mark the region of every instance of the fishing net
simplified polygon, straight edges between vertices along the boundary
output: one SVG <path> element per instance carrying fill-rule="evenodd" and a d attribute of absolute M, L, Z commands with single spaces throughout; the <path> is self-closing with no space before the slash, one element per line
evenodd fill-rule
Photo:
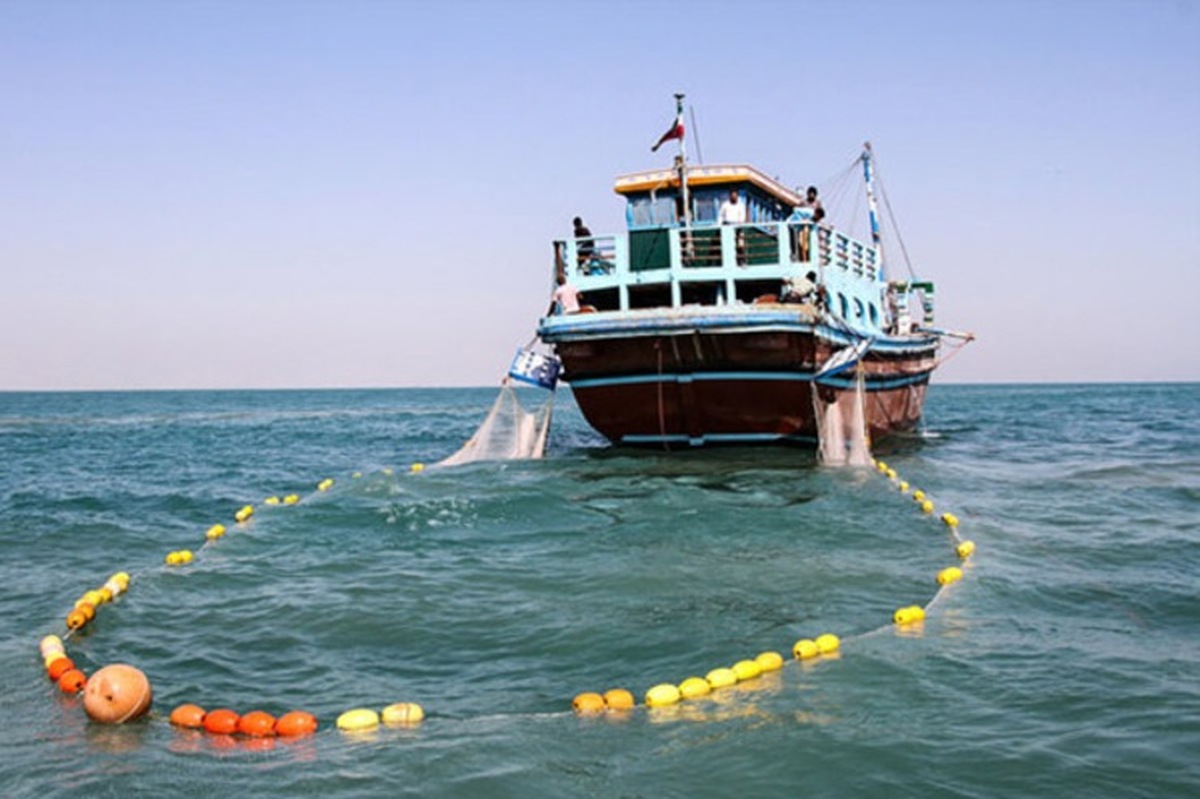
<path fill-rule="evenodd" d="M 828 401 L 824 400 L 817 384 L 813 383 L 813 401 L 819 441 L 818 453 L 822 464 L 830 465 L 867 466 L 872 462 L 868 441 L 865 408 L 865 383 L 863 373 L 859 370 L 853 391 L 843 391 L 831 392 L 832 398 Z"/>
<path fill-rule="evenodd" d="M 508 374 L 503 381 L 498 396 L 483 423 L 462 448 L 437 464 L 447 466 L 473 462 L 539 458 L 543 457 L 550 428 L 555 388 L 560 364 L 555 356 L 524 348 L 517 352 Z M 540 404 L 535 401 L 527 407 L 513 381 L 537 387 L 525 390 L 527 400 L 533 399 L 529 395 L 536 392 L 537 396 L 544 396 Z M 546 389 L 548 393 L 543 395 L 540 389 Z"/>

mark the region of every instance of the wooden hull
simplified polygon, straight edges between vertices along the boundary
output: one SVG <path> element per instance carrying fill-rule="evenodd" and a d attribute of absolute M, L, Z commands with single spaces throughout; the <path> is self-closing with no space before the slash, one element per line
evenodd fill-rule
<path fill-rule="evenodd" d="M 814 447 L 818 440 L 817 407 L 836 402 L 847 408 L 858 384 L 854 370 L 821 379 L 813 376 L 832 354 L 847 344 L 813 326 L 810 330 L 717 331 L 597 337 L 576 337 L 554 343 L 583 414 L 594 428 L 614 443 L 656 446 L 788 442 Z M 872 441 L 915 428 L 920 419 L 927 385 L 936 362 L 936 339 L 925 338 L 872 347 L 860 364 L 864 377 L 866 421 Z"/>

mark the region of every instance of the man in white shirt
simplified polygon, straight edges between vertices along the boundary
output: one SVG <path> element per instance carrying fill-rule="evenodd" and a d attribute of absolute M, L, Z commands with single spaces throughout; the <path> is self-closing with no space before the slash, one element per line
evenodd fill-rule
<path fill-rule="evenodd" d="M 720 225 L 744 225 L 747 220 L 746 207 L 744 203 L 739 202 L 739 196 L 737 190 L 731 190 L 728 199 L 721 204 L 718 217 Z M 745 264 L 745 238 L 744 231 L 739 228 L 735 233 L 735 238 L 737 250 L 737 262 L 741 265 Z"/>
<path fill-rule="evenodd" d="M 739 196 L 737 190 L 731 190 L 728 199 L 722 202 L 719 211 L 719 220 L 720 224 L 744 224 L 746 221 L 746 205 L 739 202 Z"/>

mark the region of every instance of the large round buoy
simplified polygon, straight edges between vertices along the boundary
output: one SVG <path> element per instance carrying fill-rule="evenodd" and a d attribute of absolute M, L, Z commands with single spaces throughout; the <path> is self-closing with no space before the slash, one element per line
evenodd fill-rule
<path fill-rule="evenodd" d="M 778 652 L 770 651 L 766 651 L 758 655 L 755 659 L 763 673 L 781 669 L 783 665 L 783 658 Z"/>
<path fill-rule="evenodd" d="M 89 717 L 98 722 L 120 724 L 139 717 L 150 708 L 152 701 L 152 687 L 144 673 L 132 666 L 124 664 L 113 664 L 97 670 L 87 682 L 84 700 L 85 709 Z"/>

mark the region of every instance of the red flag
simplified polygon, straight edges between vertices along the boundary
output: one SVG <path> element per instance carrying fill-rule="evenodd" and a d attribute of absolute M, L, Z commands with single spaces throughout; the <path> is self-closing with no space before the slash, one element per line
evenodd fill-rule
<path fill-rule="evenodd" d="M 683 139 L 685 131 L 683 117 L 680 113 L 676 118 L 670 129 L 667 130 L 652 148 L 653 153 L 664 143 L 669 140 L 676 139 Z"/>

